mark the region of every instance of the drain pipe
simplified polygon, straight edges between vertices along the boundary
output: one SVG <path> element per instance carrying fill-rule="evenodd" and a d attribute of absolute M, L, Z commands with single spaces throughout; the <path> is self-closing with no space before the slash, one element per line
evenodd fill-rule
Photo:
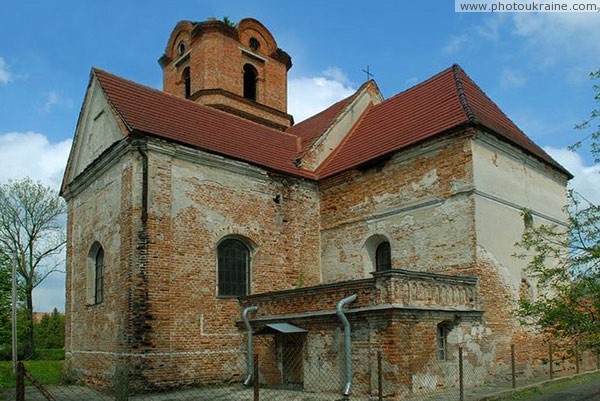
<path fill-rule="evenodd" d="M 242 319 L 246 327 L 248 335 L 247 344 L 247 377 L 243 384 L 248 387 L 253 381 L 253 356 L 252 341 L 253 335 L 252 328 L 249 321 L 248 316 L 249 313 L 257 312 L 257 306 L 250 306 L 245 308 L 242 314 Z"/>
<path fill-rule="evenodd" d="M 355 301 L 357 297 L 356 294 L 340 300 L 337 304 L 336 312 L 344 327 L 345 365 L 345 382 L 343 394 L 347 398 L 351 393 L 353 377 L 351 354 L 351 330 L 349 322 L 343 311 L 344 306 Z"/>

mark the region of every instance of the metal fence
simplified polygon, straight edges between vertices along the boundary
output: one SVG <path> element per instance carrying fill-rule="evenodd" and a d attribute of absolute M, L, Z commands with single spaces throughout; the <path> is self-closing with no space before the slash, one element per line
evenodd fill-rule
<path fill-rule="evenodd" d="M 547 344 L 544 354 L 536 358 L 524 358 L 531 350 L 510 344 L 502 349 L 493 371 L 472 363 L 474 350 L 460 347 L 449 349 L 446 355 L 412 361 L 406 371 L 398 371 L 397 366 L 390 362 L 385 348 L 376 346 L 355 351 L 352 356 L 353 364 L 351 393 L 348 398 L 342 394 L 346 384 L 343 353 L 338 347 L 305 347 L 303 336 L 260 336 L 255 339 L 250 372 L 246 353 L 242 352 L 222 359 L 219 374 L 196 377 L 191 373 L 172 376 L 174 367 L 165 362 L 164 370 L 153 360 L 151 373 L 147 373 L 148 361 L 143 355 L 108 358 L 102 354 L 90 352 L 79 358 L 75 367 L 67 360 L 63 372 L 63 382 L 58 385 L 43 386 L 19 363 L 17 378 L 16 401 L 87 401 L 105 401 L 148 400 L 152 401 L 223 400 L 239 401 L 260 400 L 319 401 L 348 399 L 353 400 L 461 400 L 477 400 L 487 395 L 537 382 L 599 369 L 600 365 L 599 355 L 590 351 L 581 351 L 577 344 Z M 169 379 L 150 383 L 144 375 L 160 375 L 167 372 Z"/>

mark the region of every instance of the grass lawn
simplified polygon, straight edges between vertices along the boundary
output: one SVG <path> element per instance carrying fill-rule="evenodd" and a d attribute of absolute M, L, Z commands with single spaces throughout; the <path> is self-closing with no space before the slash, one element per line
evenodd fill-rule
<path fill-rule="evenodd" d="M 61 374 L 64 361 L 61 360 L 57 361 L 26 361 L 25 364 L 26 369 L 38 380 L 45 385 L 59 384 L 61 381 Z M 12 362 L 8 361 L 0 361 L 0 388 L 7 388 L 16 386 L 14 375 L 12 373 Z M 29 381 L 25 380 L 26 385 L 29 385 Z"/>

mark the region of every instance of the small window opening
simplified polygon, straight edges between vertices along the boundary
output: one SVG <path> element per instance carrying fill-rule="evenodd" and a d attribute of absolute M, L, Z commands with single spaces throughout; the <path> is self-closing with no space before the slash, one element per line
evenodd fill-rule
<path fill-rule="evenodd" d="M 185 51 L 185 45 L 183 41 L 180 41 L 178 45 L 177 46 L 177 51 L 179 56 L 183 55 Z"/>
<path fill-rule="evenodd" d="M 183 70 L 183 79 L 185 87 L 185 99 L 189 99 L 191 95 L 191 84 L 190 69 L 191 68 L 187 67 Z"/>
<path fill-rule="evenodd" d="M 260 43 L 255 37 L 251 37 L 249 41 L 249 45 L 252 50 L 257 51 L 260 47 Z"/>
<path fill-rule="evenodd" d="M 256 69 L 250 64 L 245 64 L 243 70 L 243 81 L 244 87 L 243 89 L 244 97 L 251 100 L 256 101 L 257 83 L 257 78 L 258 74 Z"/>
<path fill-rule="evenodd" d="M 448 328 L 445 323 L 439 323 L 437 326 L 436 340 L 437 358 L 440 361 L 447 361 L 447 340 Z"/>
<path fill-rule="evenodd" d="M 102 303 L 104 298 L 104 288 L 103 284 L 104 272 L 104 251 L 102 247 L 98 248 L 95 258 L 95 287 L 94 302 L 97 304 Z"/>
<path fill-rule="evenodd" d="M 376 250 L 376 271 L 382 271 L 391 269 L 391 250 L 390 243 L 386 241 L 381 243 Z"/>

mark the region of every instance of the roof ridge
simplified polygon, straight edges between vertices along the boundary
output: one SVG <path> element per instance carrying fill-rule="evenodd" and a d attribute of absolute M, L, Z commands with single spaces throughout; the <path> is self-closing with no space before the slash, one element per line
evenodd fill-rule
<path fill-rule="evenodd" d="M 457 92 L 459 99 L 461 105 L 469 122 L 475 122 L 475 116 L 472 109 L 470 108 L 465 92 L 460 74 L 460 71 L 463 69 L 457 64 L 453 64 L 451 68 L 452 68 L 455 83 L 457 88 Z"/>
<path fill-rule="evenodd" d="M 179 97 L 170 93 L 148 86 L 120 76 L 97 67 L 92 67 L 92 72 L 94 73 L 98 72 L 113 76 L 118 79 L 129 82 L 131 84 L 160 94 L 177 100 L 201 109 L 206 109 L 221 113 L 226 115 L 267 129 L 278 135 L 283 134 L 290 137 L 295 140 L 297 135 L 284 131 L 280 131 L 276 129 L 236 115 L 228 112 L 205 105 L 197 103 L 193 101 Z"/>

